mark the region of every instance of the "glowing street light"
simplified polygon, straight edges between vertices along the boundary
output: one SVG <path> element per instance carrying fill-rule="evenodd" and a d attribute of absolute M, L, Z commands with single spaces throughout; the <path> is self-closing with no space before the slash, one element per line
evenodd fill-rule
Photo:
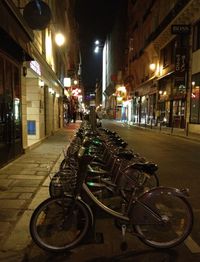
<path fill-rule="evenodd" d="M 55 37 L 55 41 L 58 46 L 62 46 L 63 45 L 65 41 L 65 36 L 64 38 L 63 34 L 59 33 L 57 33 Z"/>
<path fill-rule="evenodd" d="M 94 50 L 95 53 L 98 53 L 99 51 L 99 46 L 96 46 Z"/>
<path fill-rule="evenodd" d="M 103 44 L 98 40 L 97 40 L 94 42 L 95 46 L 94 51 L 95 53 L 99 53 L 100 52 L 100 48 L 104 47 L 103 46 Z"/>

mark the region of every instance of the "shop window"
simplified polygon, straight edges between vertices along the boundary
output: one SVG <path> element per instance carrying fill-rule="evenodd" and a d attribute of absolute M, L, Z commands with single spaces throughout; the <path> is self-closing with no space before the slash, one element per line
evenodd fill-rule
<path fill-rule="evenodd" d="M 32 120 L 28 120 L 27 122 L 27 126 L 28 130 L 26 131 L 28 131 L 28 135 L 36 135 L 36 121 Z"/>
<path fill-rule="evenodd" d="M 3 61 L 0 56 L 0 123 L 3 122 L 4 122 L 4 108 L 5 104 L 4 99 L 4 91 L 3 74 L 4 70 L 3 66 L 4 66 Z"/>
<path fill-rule="evenodd" d="M 191 99 L 191 114 L 190 119 L 191 123 L 195 123 L 200 124 L 200 74 L 198 74 L 192 77 L 192 82 Z"/>
<path fill-rule="evenodd" d="M 191 101 L 191 122 L 194 123 L 200 123 L 199 114 L 200 114 L 199 110 L 200 112 L 200 102 L 199 89 L 200 87 L 198 86 L 196 86 L 192 88 Z"/>
<path fill-rule="evenodd" d="M 193 51 L 195 51 L 199 49 L 200 47 L 200 20 L 198 23 L 194 25 L 193 30 Z"/>

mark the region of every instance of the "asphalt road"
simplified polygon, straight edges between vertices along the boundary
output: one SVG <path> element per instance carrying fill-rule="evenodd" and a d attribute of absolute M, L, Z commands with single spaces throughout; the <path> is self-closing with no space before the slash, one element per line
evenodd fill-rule
<path fill-rule="evenodd" d="M 198 253 L 200 254 L 200 191 L 200 173 L 199 169 L 200 159 L 200 143 L 179 137 L 164 134 L 149 130 L 137 128 L 118 122 L 104 121 L 102 126 L 115 131 L 128 143 L 128 147 L 134 149 L 134 151 L 144 157 L 149 161 L 155 162 L 159 166 L 158 173 L 161 186 L 169 186 L 179 188 L 189 188 L 190 195 L 189 200 L 193 208 L 194 216 L 194 224 L 191 238 L 188 245 L 191 252 Z"/>

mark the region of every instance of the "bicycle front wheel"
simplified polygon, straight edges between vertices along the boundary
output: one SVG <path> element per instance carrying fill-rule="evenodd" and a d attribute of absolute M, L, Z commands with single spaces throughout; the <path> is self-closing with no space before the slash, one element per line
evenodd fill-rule
<path fill-rule="evenodd" d="M 190 233 L 192 229 L 193 221 L 193 214 L 192 209 L 190 205 L 186 199 L 180 195 L 174 194 L 167 189 L 157 188 L 146 193 L 141 196 L 132 211 L 132 221 L 134 225 L 135 230 L 140 236 L 141 241 L 142 241 L 149 246 L 156 248 L 170 248 L 174 247 L 183 242 Z"/>
<path fill-rule="evenodd" d="M 50 198 L 41 203 L 35 210 L 32 215 L 30 222 L 30 230 L 31 236 L 35 243 L 41 248 L 47 251 L 56 252 L 62 252 L 71 249 L 76 245 L 83 239 L 87 232 L 91 222 L 90 218 L 90 214 L 86 205 L 78 200 L 75 200 L 71 197 L 65 197 L 59 198 Z"/>

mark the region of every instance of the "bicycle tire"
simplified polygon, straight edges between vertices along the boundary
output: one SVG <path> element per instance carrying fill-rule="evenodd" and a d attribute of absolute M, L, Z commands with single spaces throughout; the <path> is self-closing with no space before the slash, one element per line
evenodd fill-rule
<path fill-rule="evenodd" d="M 88 231 L 89 227 L 92 223 L 90 211 L 85 203 L 79 200 L 75 200 L 73 197 L 67 196 L 60 198 L 49 198 L 42 202 L 34 211 L 31 217 L 30 224 L 30 233 L 33 240 L 39 247 L 46 251 L 55 252 L 61 252 L 66 251 L 73 248 L 81 242 L 86 235 Z"/>
<path fill-rule="evenodd" d="M 131 220 L 134 226 L 134 228 L 140 239 L 144 243 L 149 246 L 162 249 L 175 247 L 183 242 L 191 232 L 193 224 L 193 212 L 191 206 L 187 200 L 183 195 L 177 193 L 171 189 L 167 188 L 163 188 L 159 187 L 161 188 L 156 188 L 145 193 L 138 198 L 138 201 L 133 208 L 131 214 Z M 154 215 L 153 216 L 149 209 L 153 210 L 156 214 L 162 218 L 162 222 L 158 222 Z"/>

